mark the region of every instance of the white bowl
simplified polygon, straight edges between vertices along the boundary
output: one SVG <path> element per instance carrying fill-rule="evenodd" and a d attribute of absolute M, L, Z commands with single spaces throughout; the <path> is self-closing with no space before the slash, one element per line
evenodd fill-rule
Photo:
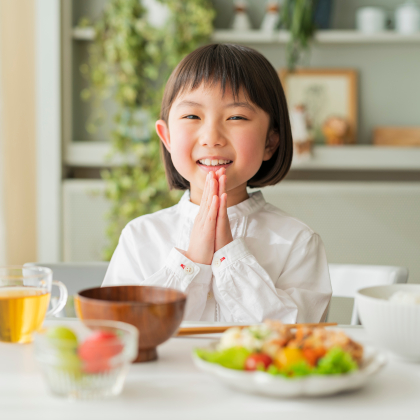
<path fill-rule="evenodd" d="M 412 304 L 404 304 L 391 302 L 389 299 L 393 294 L 399 291 L 414 293 L 420 293 L 420 284 L 394 284 L 396 285 L 378 286 L 370 287 L 359 290 L 356 295 L 356 303 L 361 321 L 370 337 L 379 345 L 389 350 L 396 355 L 408 361 L 420 362 L 420 305 Z"/>

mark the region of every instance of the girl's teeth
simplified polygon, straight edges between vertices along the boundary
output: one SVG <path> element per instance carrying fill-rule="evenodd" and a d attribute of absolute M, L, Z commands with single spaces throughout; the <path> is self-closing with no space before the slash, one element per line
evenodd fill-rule
<path fill-rule="evenodd" d="M 205 160 L 200 160 L 199 162 L 207 166 L 215 166 L 223 164 L 226 164 L 230 162 L 231 161 L 225 160 L 217 160 L 203 159 Z"/>

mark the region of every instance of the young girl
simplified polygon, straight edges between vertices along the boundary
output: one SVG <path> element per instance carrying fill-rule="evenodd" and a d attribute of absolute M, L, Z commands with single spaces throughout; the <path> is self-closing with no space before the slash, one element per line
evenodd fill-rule
<path fill-rule="evenodd" d="M 292 139 L 286 101 L 278 75 L 269 62 L 259 52 L 242 46 L 217 44 L 201 47 L 184 58 L 173 72 L 165 88 L 160 120 L 156 122 L 156 129 L 163 145 L 162 150 L 169 187 L 187 191 L 176 206 L 134 219 L 124 228 L 104 281 L 103 286 L 126 284 L 149 285 L 179 289 L 188 295 L 184 320 L 195 320 L 251 323 L 270 318 L 288 323 L 303 322 L 318 322 L 323 318 L 331 297 L 331 287 L 326 256 L 320 237 L 305 224 L 265 201 L 260 191 L 249 194 L 246 189 L 276 184 L 284 178 L 290 168 L 292 157 Z"/>

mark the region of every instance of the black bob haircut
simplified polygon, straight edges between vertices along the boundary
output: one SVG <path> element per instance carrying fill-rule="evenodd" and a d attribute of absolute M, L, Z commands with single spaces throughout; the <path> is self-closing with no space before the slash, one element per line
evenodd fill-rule
<path fill-rule="evenodd" d="M 235 99 L 242 88 L 247 99 L 265 111 L 270 117 L 269 134 L 273 130 L 279 134 L 279 143 L 272 157 L 268 161 L 263 161 L 257 173 L 247 182 L 247 186 L 254 188 L 277 184 L 284 178 L 290 169 L 293 153 L 293 147 L 291 130 L 287 105 L 284 92 L 278 75 L 273 67 L 263 55 L 251 48 L 233 44 L 213 44 L 200 47 L 185 57 L 173 71 L 166 85 L 163 97 L 160 118 L 168 124 L 169 111 L 176 97 L 185 91 L 193 90 L 197 88 L 203 83 L 211 85 L 220 83 L 223 94 L 227 86 L 231 88 Z M 170 154 L 161 141 L 161 152 L 167 179 L 170 189 L 186 190 L 190 188 L 190 182 L 180 175 L 173 165 Z"/>

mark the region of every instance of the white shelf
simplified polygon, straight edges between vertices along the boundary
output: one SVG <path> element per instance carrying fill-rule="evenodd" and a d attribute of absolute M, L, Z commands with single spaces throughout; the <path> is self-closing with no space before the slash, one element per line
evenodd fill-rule
<path fill-rule="evenodd" d="M 315 146 L 312 158 L 304 162 L 298 162 L 294 161 L 292 165 L 292 169 L 319 170 L 405 170 L 409 171 L 414 170 L 420 170 L 420 147 L 416 148 L 402 147 L 384 147 L 365 145 L 359 145 L 355 146 Z"/>
<path fill-rule="evenodd" d="M 124 163 L 122 159 L 116 158 L 109 159 L 112 150 L 110 144 L 105 142 L 74 141 L 65 146 L 64 161 L 66 165 L 77 167 L 98 167 L 115 166 Z"/>
<path fill-rule="evenodd" d="M 74 27 L 72 31 L 72 35 L 73 39 L 83 41 L 91 41 L 93 40 L 95 35 L 95 31 L 93 27 Z"/>
<path fill-rule="evenodd" d="M 380 43 L 420 43 L 420 32 L 415 34 L 407 35 L 397 33 L 393 31 L 385 31 L 381 33 L 373 34 L 365 34 L 355 30 L 322 30 L 316 32 L 314 39 L 316 43 L 325 44 L 357 44 Z M 223 30 L 216 30 L 213 35 L 212 40 L 215 42 L 229 42 L 259 44 L 282 43 L 288 42 L 290 34 L 286 31 L 278 31 L 269 33 L 258 30 L 241 31 Z M 94 39 L 95 32 L 93 27 L 88 27 L 82 28 L 74 27 L 72 33 L 73 39 L 81 41 L 90 41 Z"/>
<path fill-rule="evenodd" d="M 315 146 L 313 156 L 310 160 L 303 162 L 293 162 L 292 169 L 315 170 L 403 170 L 409 171 L 413 170 L 420 171 L 420 148 L 382 147 L 363 145 L 355 146 Z M 113 166 L 122 163 L 121 159 L 107 159 L 111 151 L 111 147 L 109 143 L 92 142 L 84 142 L 80 141 L 70 143 L 66 148 L 64 161 L 66 165 L 78 167 L 96 167 Z"/>
<path fill-rule="evenodd" d="M 400 34 L 393 31 L 386 31 L 376 34 L 368 35 L 355 30 L 321 30 L 316 32 L 314 39 L 315 43 L 326 44 L 355 44 L 378 43 L 410 43 L 415 42 L 420 43 L 420 33 L 409 35 Z M 213 41 L 218 42 L 227 42 L 250 43 L 260 44 L 265 43 L 287 43 L 290 37 L 288 31 L 280 31 L 272 33 L 266 33 L 256 30 L 242 32 L 227 30 L 218 30 L 214 32 Z"/>

